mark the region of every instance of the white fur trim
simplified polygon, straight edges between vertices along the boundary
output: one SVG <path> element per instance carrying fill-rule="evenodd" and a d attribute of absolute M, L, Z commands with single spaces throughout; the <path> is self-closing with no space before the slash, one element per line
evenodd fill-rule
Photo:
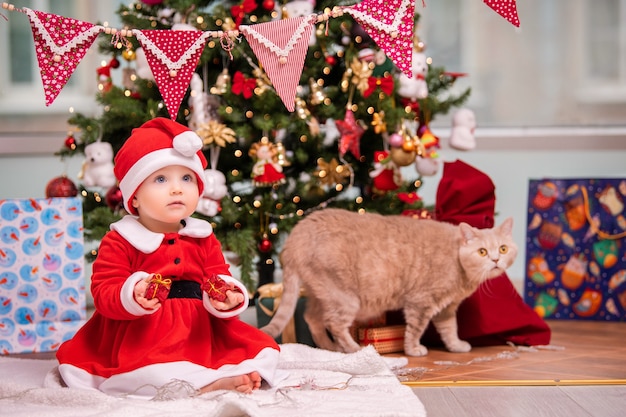
<path fill-rule="evenodd" d="M 164 238 L 164 234 L 160 233 L 156 233 L 149 230 L 139 222 L 137 216 L 127 215 L 120 220 L 110 225 L 110 229 L 117 232 L 136 249 L 144 253 L 148 254 L 156 251 Z"/>
<path fill-rule="evenodd" d="M 247 290 L 243 284 L 234 278 L 230 276 L 226 275 L 219 275 L 219 277 L 223 279 L 228 283 L 232 283 L 238 288 L 239 288 L 244 296 L 244 300 L 240 307 L 234 310 L 225 311 L 221 311 L 214 308 L 211 303 L 207 293 L 203 291 L 203 304 L 206 310 L 214 316 L 220 318 L 228 318 L 240 315 L 240 314 L 247 309 L 249 301 L 249 296 Z"/>
<path fill-rule="evenodd" d="M 183 155 L 187 157 L 191 157 L 198 151 L 202 148 L 203 144 L 202 139 L 195 133 L 191 131 L 186 131 L 179 134 L 173 138 L 173 142 L 172 144 L 174 149 Z"/>
<path fill-rule="evenodd" d="M 111 224 L 110 229 L 117 232 L 136 249 L 144 253 L 148 254 L 156 251 L 163 240 L 164 234 L 150 231 L 141 224 L 136 216 L 126 215 L 120 221 Z M 205 238 L 211 235 L 213 232 L 212 226 L 205 220 L 190 217 L 185 219 L 186 226 L 180 230 L 178 234 L 198 238 Z"/>
<path fill-rule="evenodd" d="M 68 387 L 89 390 L 98 390 L 98 388 L 106 379 L 100 376 L 90 374 L 86 371 L 73 365 L 67 364 L 60 364 L 58 369 L 63 381 Z"/>
<path fill-rule="evenodd" d="M 194 388 L 199 389 L 219 379 L 248 374 L 256 370 L 269 385 L 275 386 L 288 376 L 287 372 L 276 369 L 280 353 L 277 349 L 269 348 L 264 348 L 253 358 L 245 360 L 238 364 L 225 365 L 217 369 L 211 369 L 185 361 L 152 364 L 126 373 L 114 375 L 109 378 L 105 378 L 91 374 L 73 365 L 63 364 L 59 366 L 59 371 L 65 383 L 71 388 L 96 389 L 113 396 L 123 396 L 127 398 L 152 399 L 157 393 L 157 388 L 176 380 L 181 380 L 190 383 Z"/>
<path fill-rule="evenodd" d="M 121 180 L 119 184 L 124 200 L 124 206 L 129 213 L 133 212 L 131 199 L 142 182 L 156 171 L 167 166 L 178 165 L 186 167 L 190 169 L 196 173 L 198 180 L 204 183 L 204 170 L 203 165 L 198 155 L 195 152 L 192 157 L 185 156 L 173 148 L 165 148 L 148 153 L 138 160 L 128 171 Z"/>
<path fill-rule="evenodd" d="M 138 316 L 142 316 L 152 314 L 158 310 L 146 310 L 138 304 L 134 298 L 134 288 L 136 283 L 150 276 L 150 274 L 142 271 L 138 271 L 129 276 L 124 284 L 120 293 L 120 296 L 123 307 L 131 314 Z"/>

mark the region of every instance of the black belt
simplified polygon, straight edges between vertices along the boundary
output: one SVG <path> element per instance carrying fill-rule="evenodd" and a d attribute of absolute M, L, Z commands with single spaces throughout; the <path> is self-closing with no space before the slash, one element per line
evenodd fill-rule
<path fill-rule="evenodd" d="M 189 298 L 202 299 L 202 291 L 200 283 L 194 281 L 184 280 L 179 280 L 175 281 L 172 281 L 170 291 L 167 298 Z"/>

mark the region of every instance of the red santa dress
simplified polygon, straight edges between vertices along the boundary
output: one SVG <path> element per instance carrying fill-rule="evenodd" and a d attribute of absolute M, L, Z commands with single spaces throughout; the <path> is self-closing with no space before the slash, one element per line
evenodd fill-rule
<path fill-rule="evenodd" d="M 188 217 L 178 233 L 154 233 L 142 226 L 134 216 L 128 215 L 111 226 L 111 230 L 102 240 L 97 258 L 94 263 L 91 287 L 95 306 L 95 313 L 73 338 L 63 343 L 58 350 L 59 371 L 65 383 L 72 388 L 96 389 L 108 394 L 152 398 L 159 388 L 175 380 L 182 380 L 199 389 L 221 378 L 242 375 L 256 371 L 272 386 L 285 375 L 276 370 L 280 349 L 273 339 L 256 328 L 240 321 L 237 316 L 248 306 L 248 295 L 242 284 L 230 276 L 220 246 L 208 222 Z M 236 285 L 244 295 L 245 299 L 241 306 L 229 311 L 218 311 L 210 304 L 207 294 L 198 288 L 212 273 Z M 169 296 L 157 310 L 145 310 L 134 301 L 133 290 L 136 282 L 156 273 L 173 281 Z"/>

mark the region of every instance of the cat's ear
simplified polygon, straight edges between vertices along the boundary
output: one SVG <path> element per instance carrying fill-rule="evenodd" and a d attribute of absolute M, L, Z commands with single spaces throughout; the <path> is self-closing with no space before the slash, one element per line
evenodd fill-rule
<path fill-rule="evenodd" d="M 459 228 L 463 241 L 466 243 L 470 242 L 473 239 L 477 237 L 477 234 L 475 229 L 467 223 L 462 222 L 459 224 Z"/>
<path fill-rule="evenodd" d="M 513 217 L 508 217 L 500 226 L 500 231 L 504 234 L 508 236 L 512 236 L 513 221 Z"/>

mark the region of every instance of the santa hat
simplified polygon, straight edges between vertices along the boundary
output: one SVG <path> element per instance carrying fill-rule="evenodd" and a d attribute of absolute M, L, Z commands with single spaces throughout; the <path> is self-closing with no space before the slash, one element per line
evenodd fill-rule
<path fill-rule="evenodd" d="M 457 224 L 465 222 L 474 227 L 481 228 L 492 228 L 494 224 L 495 204 L 495 186 L 491 179 L 484 173 L 462 161 L 458 160 L 444 163 L 443 175 L 438 186 L 435 207 L 437 220 Z"/>
<path fill-rule="evenodd" d="M 134 129 L 129 137 L 116 155 L 114 161 L 114 171 L 123 197 L 125 209 L 132 214 L 136 214 L 136 210 L 132 206 L 132 201 L 137 189 L 147 177 L 156 171 L 167 166 L 178 165 L 189 168 L 196 174 L 199 192 L 201 196 L 204 188 L 204 170 L 208 164 L 202 152 L 203 142 L 198 135 L 185 126 L 166 118 L 155 118 Z"/>

